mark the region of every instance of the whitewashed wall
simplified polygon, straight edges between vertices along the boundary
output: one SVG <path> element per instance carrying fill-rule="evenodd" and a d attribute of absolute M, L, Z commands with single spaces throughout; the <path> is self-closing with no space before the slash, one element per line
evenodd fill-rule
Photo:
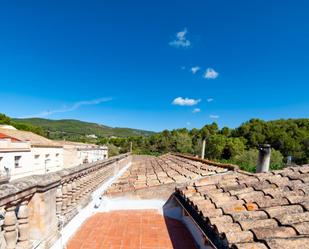
<path fill-rule="evenodd" d="M 36 147 L 32 147 L 30 151 L 13 151 L 1 152 L 0 148 L 0 158 L 2 158 L 0 162 L 0 168 L 2 175 L 6 175 L 5 167 L 9 168 L 9 173 L 12 180 L 26 176 L 38 174 L 43 174 L 63 169 L 63 148 L 52 148 Z M 21 156 L 18 167 L 15 167 L 15 156 Z"/>
<path fill-rule="evenodd" d="M 63 148 L 49 147 L 43 148 L 45 147 L 33 147 L 31 150 L 33 161 L 33 168 L 34 174 L 44 174 L 50 172 L 52 172 L 63 169 Z"/>
<path fill-rule="evenodd" d="M 12 152 L 0 152 L 0 158 L 2 158 L 0 162 L 1 174 L 5 176 L 7 173 L 5 169 L 5 167 L 9 169 L 9 176 L 11 176 L 11 179 L 14 179 L 22 177 L 29 175 L 31 175 L 33 168 L 32 169 L 31 153 L 30 151 L 26 152 L 19 151 L 16 151 Z M 17 169 L 15 166 L 15 159 L 16 155 L 21 157 L 19 161 L 19 166 Z"/>

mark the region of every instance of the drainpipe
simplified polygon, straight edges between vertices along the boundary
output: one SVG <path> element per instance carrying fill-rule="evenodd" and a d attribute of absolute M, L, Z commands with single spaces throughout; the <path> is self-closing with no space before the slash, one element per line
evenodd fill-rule
<path fill-rule="evenodd" d="M 264 144 L 259 146 L 259 150 L 258 161 L 256 169 L 256 173 L 268 172 L 269 170 L 270 161 L 271 153 L 271 146 L 268 144 Z"/>

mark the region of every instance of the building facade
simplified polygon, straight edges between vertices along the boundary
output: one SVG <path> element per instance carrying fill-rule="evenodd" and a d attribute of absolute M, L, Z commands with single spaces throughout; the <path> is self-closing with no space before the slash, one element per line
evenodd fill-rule
<path fill-rule="evenodd" d="M 108 150 L 107 146 L 100 146 L 93 144 L 89 144 L 76 142 L 66 141 L 59 141 L 57 142 L 63 146 L 63 152 L 64 168 L 68 168 L 72 167 L 86 163 L 97 162 L 95 161 L 103 160 L 108 158 Z"/>
<path fill-rule="evenodd" d="M 89 144 L 66 141 L 53 141 L 28 131 L 20 131 L 11 126 L 0 126 L 0 179 L 2 178 L 12 180 L 26 176 L 32 175 L 43 174 L 60 170 L 64 168 L 74 167 L 82 164 L 94 162 L 108 158 L 108 148 L 105 146 L 100 146 L 93 144 Z"/>
<path fill-rule="evenodd" d="M 11 180 L 30 175 L 43 174 L 59 170 L 63 168 L 63 148 L 60 144 L 38 135 L 31 132 L 17 130 L 12 127 L 7 126 L 5 127 L 0 127 L 0 175 L 7 177 Z"/>

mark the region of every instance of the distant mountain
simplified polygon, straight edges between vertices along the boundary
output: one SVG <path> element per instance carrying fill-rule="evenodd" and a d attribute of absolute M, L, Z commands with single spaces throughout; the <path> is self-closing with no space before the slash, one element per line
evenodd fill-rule
<path fill-rule="evenodd" d="M 74 140 L 81 137 L 85 137 L 90 135 L 94 135 L 98 137 L 110 137 L 114 136 L 117 137 L 140 136 L 151 136 L 155 132 L 136 129 L 127 128 L 111 127 L 99 124 L 87 122 L 71 119 L 55 120 L 39 118 L 32 118 L 18 119 L 14 118 L 13 121 L 17 123 L 24 124 L 28 124 L 33 126 L 42 127 L 44 131 L 48 134 L 51 139 L 61 139 L 65 138 Z"/>

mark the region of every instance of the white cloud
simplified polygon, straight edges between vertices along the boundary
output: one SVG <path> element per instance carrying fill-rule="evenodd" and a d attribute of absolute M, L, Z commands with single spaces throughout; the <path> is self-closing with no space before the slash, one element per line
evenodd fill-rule
<path fill-rule="evenodd" d="M 192 112 L 193 113 L 197 113 L 201 112 L 201 109 L 199 108 L 194 108 Z"/>
<path fill-rule="evenodd" d="M 176 105 L 185 106 L 193 106 L 197 104 L 202 100 L 200 99 L 194 99 L 186 98 L 178 97 L 173 100 L 172 104 Z"/>
<path fill-rule="evenodd" d="M 191 122 L 186 122 L 186 125 L 189 126 L 191 125 Z"/>
<path fill-rule="evenodd" d="M 216 79 L 219 75 L 218 71 L 217 73 L 213 68 L 207 68 L 206 72 L 205 73 L 204 78 L 209 79 Z"/>
<path fill-rule="evenodd" d="M 105 102 L 111 101 L 113 99 L 111 98 L 97 98 L 99 99 L 90 100 L 86 100 L 73 103 L 71 106 L 65 106 L 61 108 L 52 110 L 42 111 L 42 112 L 24 117 L 22 118 L 37 117 L 45 117 L 49 116 L 53 114 L 59 113 L 63 113 L 73 111 L 83 106 L 90 105 L 96 105 Z"/>
<path fill-rule="evenodd" d="M 191 68 L 191 72 L 194 74 L 197 73 L 198 70 L 199 72 L 200 68 L 199 66 L 196 66 Z"/>
<path fill-rule="evenodd" d="M 209 118 L 214 119 L 218 119 L 219 117 L 219 115 L 215 115 L 211 114 L 210 116 L 209 114 Z"/>
<path fill-rule="evenodd" d="M 207 102 L 209 102 L 209 103 L 214 101 L 214 99 L 213 98 L 209 98 L 208 97 Z"/>
<path fill-rule="evenodd" d="M 185 48 L 190 46 L 191 44 L 191 43 L 186 37 L 187 31 L 186 27 L 184 30 L 177 33 L 176 35 L 176 39 L 170 42 L 169 41 L 169 45 L 177 48 L 182 47 L 184 47 Z"/>

